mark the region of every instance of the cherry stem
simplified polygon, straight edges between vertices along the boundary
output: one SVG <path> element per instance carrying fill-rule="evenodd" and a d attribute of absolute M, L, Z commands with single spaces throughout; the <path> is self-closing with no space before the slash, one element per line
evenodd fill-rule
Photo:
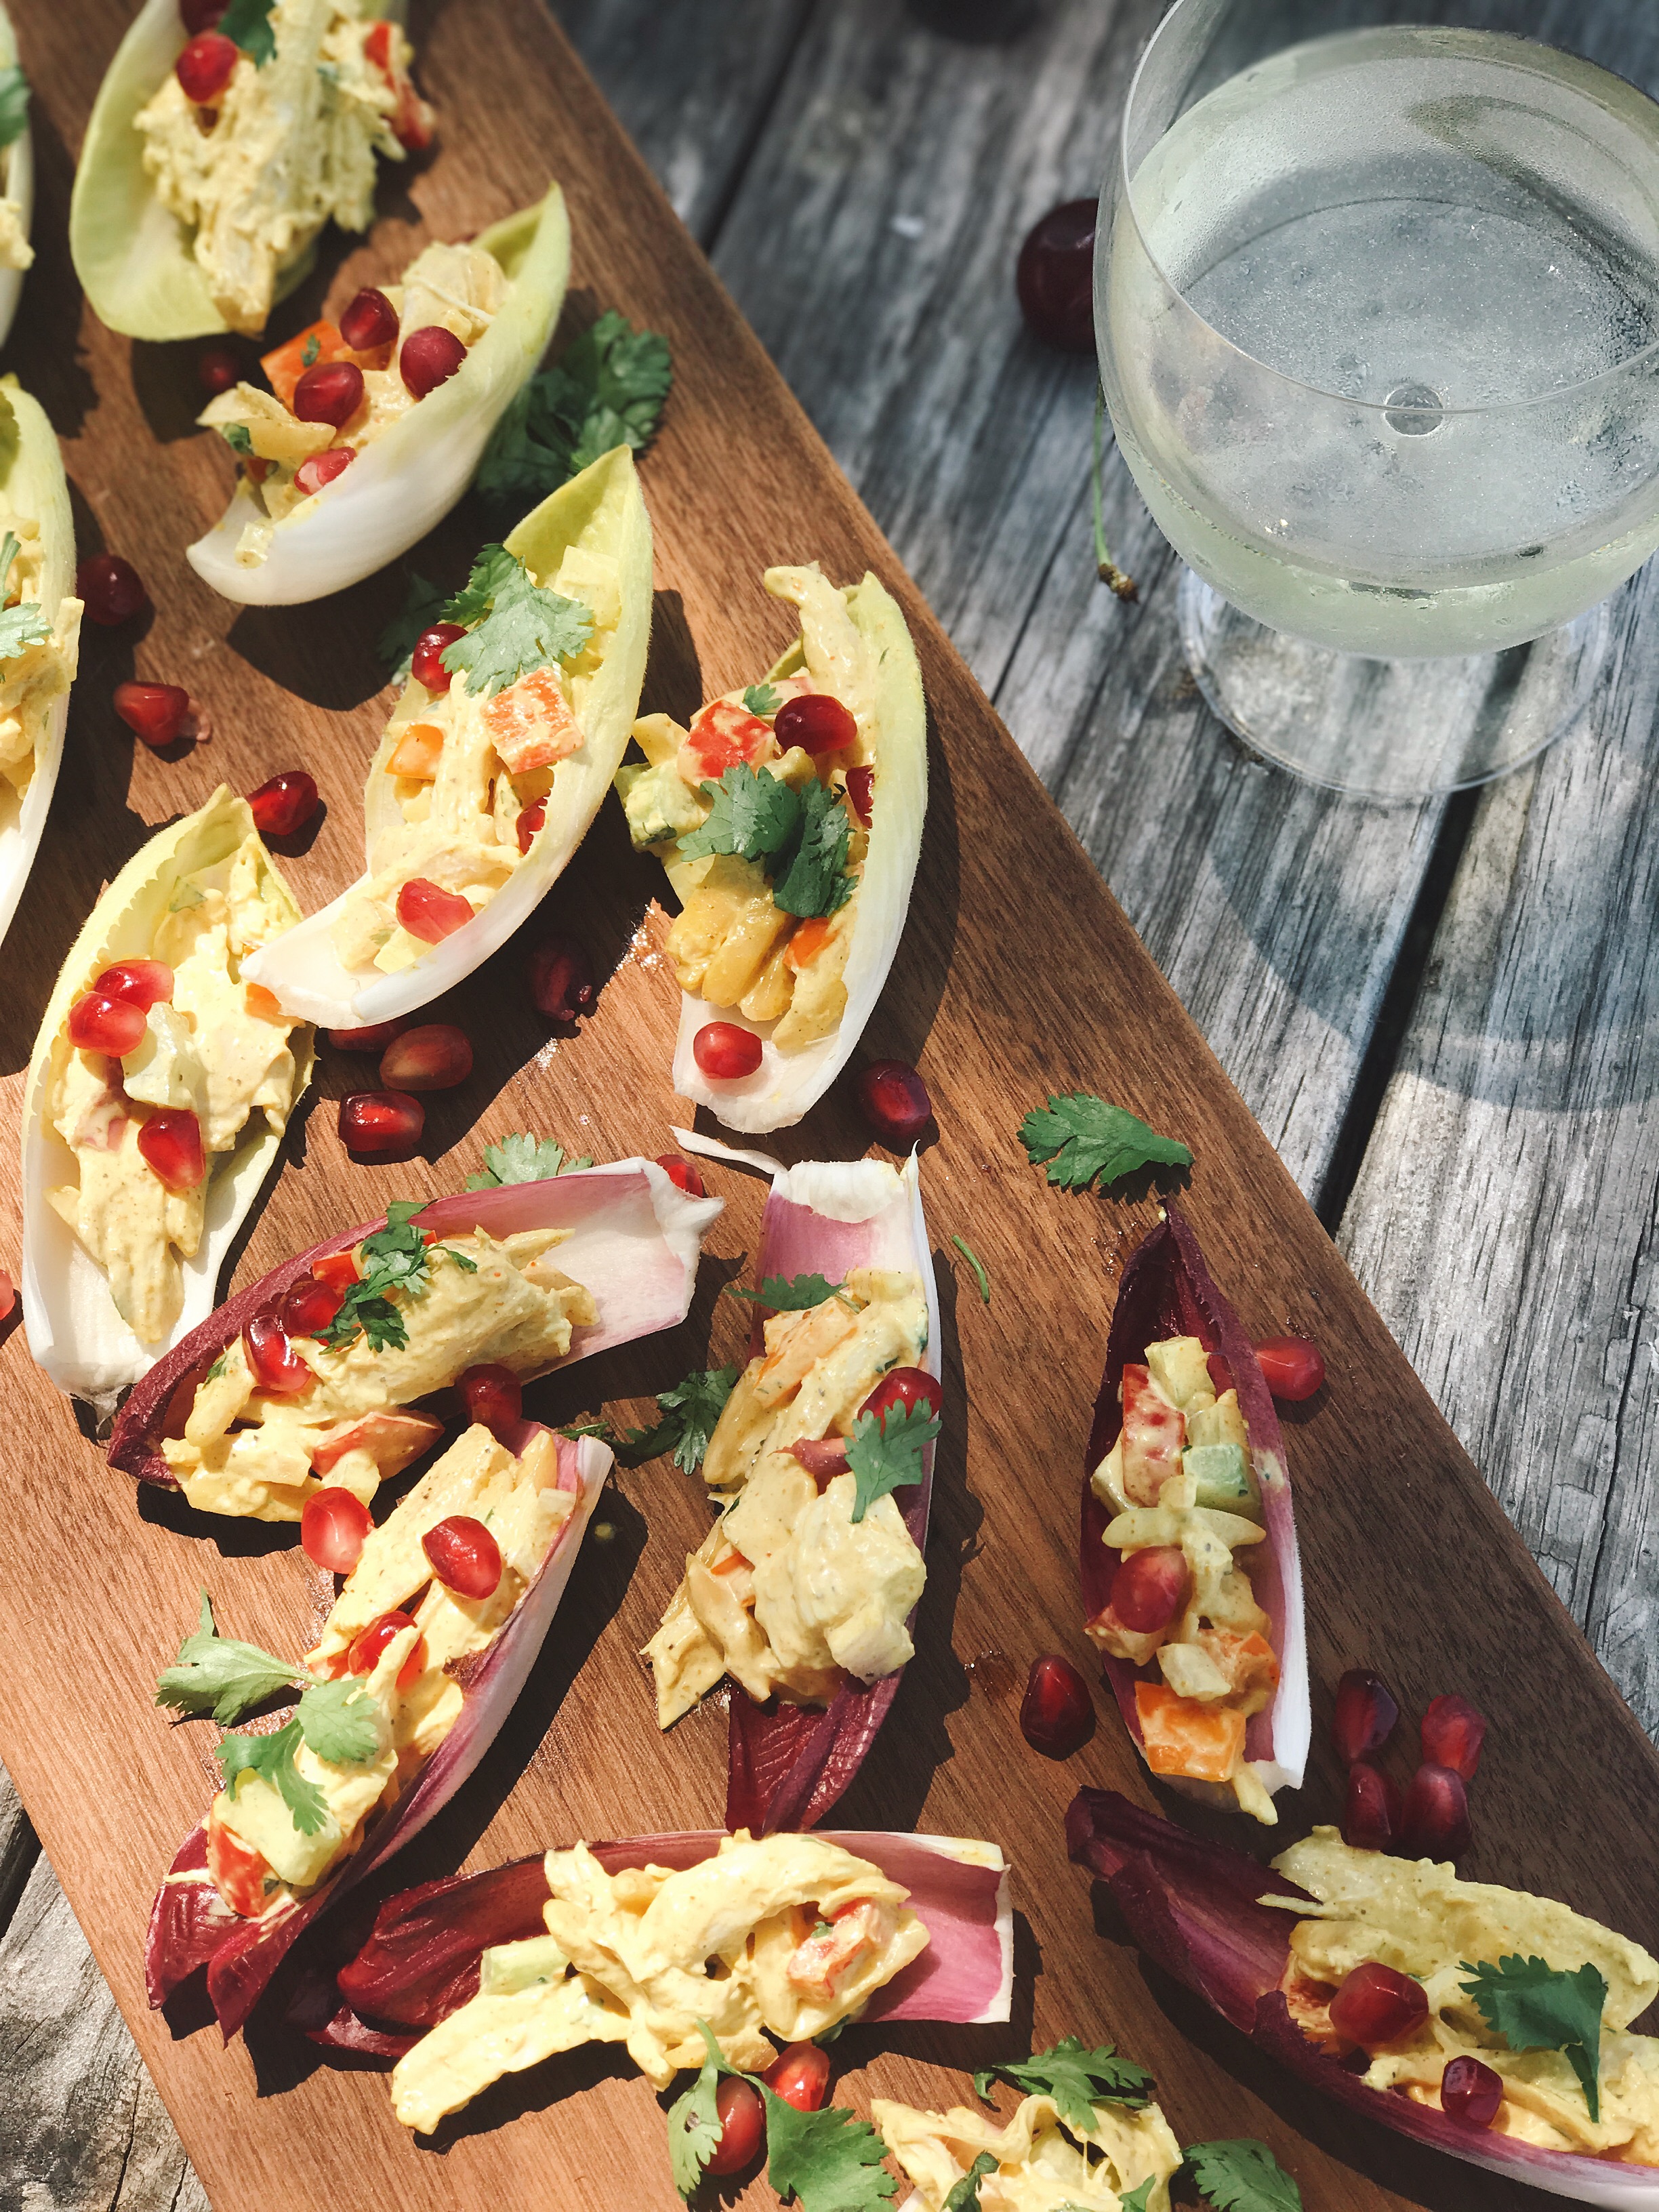
<path fill-rule="evenodd" d="M 1103 526 L 1102 482 L 1103 391 L 1097 382 L 1093 414 L 1091 478 L 1093 532 L 1098 578 L 1122 601 L 1138 601 L 1138 586 L 1133 579 L 1118 567 L 1107 544 Z"/>

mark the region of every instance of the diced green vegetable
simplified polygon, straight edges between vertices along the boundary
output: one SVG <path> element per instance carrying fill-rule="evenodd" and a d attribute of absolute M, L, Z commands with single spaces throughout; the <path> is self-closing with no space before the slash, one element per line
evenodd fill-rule
<path fill-rule="evenodd" d="M 542 1936 L 483 1949 L 481 1960 L 479 1991 L 481 1996 L 512 1995 L 562 1980 L 570 1962 L 551 1936 Z"/>
<path fill-rule="evenodd" d="M 1197 1483 L 1195 1503 L 1201 1507 L 1230 1511 L 1257 1521 L 1262 1517 L 1259 1489 L 1245 1451 L 1236 1443 L 1213 1443 L 1188 1447 L 1182 1454 L 1182 1471 Z"/>

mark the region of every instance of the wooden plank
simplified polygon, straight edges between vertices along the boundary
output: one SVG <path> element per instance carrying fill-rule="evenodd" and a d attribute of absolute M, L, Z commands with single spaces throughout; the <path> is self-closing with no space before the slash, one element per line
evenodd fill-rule
<path fill-rule="evenodd" d="M 1085 1656 L 1072 1554 L 1080 1456 L 1115 1285 L 1127 1242 L 1155 1217 L 1151 1197 L 1118 1204 L 1049 1192 L 1018 1152 L 1018 1114 L 1049 1087 L 1103 1089 L 1194 1146 L 1190 1210 L 1221 1278 L 1258 1334 L 1289 1322 L 1321 1335 L 1334 1376 L 1329 1396 L 1292 1425 L 1316 1682 L 1358 1656 L 1385 1668 L 1418 1705 L 1447 1683 L 1446 1621 L 1459 1621 L 1458 1681 L 1494 1718 L 1479 1791 L 1480 1871 L 1568 1896 L 1619 1925 L 1642 1929 L 1659 1913 L 1651 1853 L 1606 1848 L 1646 1834 L 1659 1763 L 910 584 L 532 0 L 483 0 L 438 16 L 428 50 L 451 149 L 411 181 L 411 208 L 325 273 L 334 299 L 398 264 L 416 215 L 438 231 L 468 231 L 526 195 L 541 148 L 560 148 L 577 236 L 575 281 L 670 337 L 678 369 L 647 488 L 658 532 L 659 635 L 648 703 L 678 704 L 763 666 L 785 634 L 756 587 L 766 559 L 818 556 L 837 577 L 874 565 L 902 595 L 920 647 L 938 744 L 914 923 L 867 1048 L 918 1057 L 934 1090 L 941 1136 L 923 1163 L 933 1238 L 969 1237 L 991 1271 L 994 1304 L 947 1300 L 945 1364 L 951 1397 L 916 1659 L 889 1726 L 842 1810 L 848 1821 L 996 1835 L 1015 1860 L 1024 1980 L 1007 2031 L 879 2035 L 854 2029 L 842 2047 L 848 2088 L 936 2102 L 962 2094 L 964 2068 L 1069 2031 L 1121 2039 L 1156 2071 L 1175 2124 L 1186 2136 L 1256 2135 L 1267 2139 L 1328 2212 L 1532 2212 L 1526 2197 L 1381 2140 L 1266 2079 L 1224 2034 L 1147 1984 L 1137 1960 L 1095 1929 L 1086 1884 L 1061 1860 L 1059 1830 L 1076 1784 L 1148 1790 L 1115 1717 L 1055 1766 L 1029 1753 L 1017 1734 L 1007 1676 L 1043 1648 Z M 305 1586 L 290 1534 L 201 1528 L 106 1470 L 14 1336 L 0 1362 L 0 1406 L 10 1433 L 40 1440 L 9 1474 L 14 1571 L 0 1584 L 0 1747 L 198 2172 L 219 2212 L 360 2203 L 369 2176 L 409 2212 L 520 2200 L 534 2186 L 558 2203 L 672 2207 L 659 2107 L 625 2068 L 555 2069 L 483 2100 L 434 2155 L 394 2124 L 372 2075 L 334 2069 L 295 2040 L 276 2013 L 230 2051 L 144 2010 L 138 1973 L 152 1885 L 204 1792 L 193 1732 L 163 1724 L 150 1702 L 156 1667 L 194 1617 L 198 1588 L 239 1632 L 284 1649 L 306 1621 Z M 155 439 L 189 352 L 136 353 L 81 317 L 66 269 L 44 253 L 16 358 L 49 399 L 84 508 L 145 573 L 157 605 L 147 634 L 93 640 L 76 696 L 65 792 L 8 960 L 23 1051 L 57 962 L 96 885 L 149 825 L 203 795 L 221 773 L 244 787 L 299 757 L 325 775 L 331 815 L 292 868 L 313 905 L 351 874 L 359 778 L 385 704 L 364 645 L 397 592 L 392 579 L 289 617 L 231 618 L 191 577 L 177 550 L 217 509 L 223 459 L 192 438 Z M 718 1818 L 724 1779 L 724 1719 L 715 1710 L 659 1738 L 635 1654 L 707 1521 L 699 1485 L 654 1467 L 623 1477 L 549 1650 L 467 1794 L 398 1862 L 398 1882 L 575 1836 Z M 580 932 L 603 973 L 619 962 L 580 1037 L 550 1053 L 507 951 L 467 986 L 464 1011 L 483 1051 L 476 1084 L 434 1112 L 428 1158 L 398 1170 L 354 1170 L 317 1111 L 240 1256 L 240 1282 L 389 1195 L 447 1188 L 476 1163 L 480 1139 L 515 1127 L 575 1136 L 599 1155 L 659 1150 L 675 1007 L 661 967 L 624 957 L 656 883 L 609 816 L 547 908 L 548 924 Z M 714 1171 L 729 1207 L 692 1316 L 677 1334 L 531 1394 L 532 1409 L 564 1419 L 592 1392 L 633 1401 L 710 1356 L 730 1358 L 744 1317 L 716 1291 L 752 1247 L 760 1197 L 751 1180 Z M 116 0 L 30 24 L 27 58 L 45 126 L 42 236 L 59 235 L 71 147 L 123 15 Z M 102 704 L 129 659 L 146 676 L 187 666 L 218 733 L 183 762 L 134 757 Z M 832 1097 L 782 1148 L 791 1157 L 860 1149 L 863 1137 L 843 1099 Z M 97 1632 L 62 1646 L 64 1563 L 98 1596 Z M 1337 1777 L 1322 1747 L 1286 1824 L 1330 1813 Z M 477 517 L 419 550 L 426 573 L 449 574 L 477 538 Z M 499 81 L 480 56 L 517 55 L 518 122 L 499 130 Z M 15 1140 L 20 1081 L 4 1083 L 0 1143 Z M 1551 1684 L 1552 1728 L 1540 1738 L 1530 1684 Z M 1436 1513 L 1402 1520 L 1400 1498 L 1414 1482 Z M 1024 962 L 1010 989 L 1010 950 L 1075 949 Z"/>
<path fill-rule="evenodd" d="M 1109 536 L 1142 587 L 1143 605 L 1127 609 L 1094 581 L 1088 494 L 1094 364 L 1044 350 L 1022 329 L 1011 282 L 1020 239 L 1047 206 L 1097 191 L 1136 54 L 1163 10 L 1160 0 L 957 12 L 854 0 L 815 12 L 716 246 L 716 266 L 1296 1177 L 1310 1195 L 1322 1182 L 1440 820 L 1441 808 L 1358 810 L 1251 762 L 1206 710 L 1180 654 L 1173 603 L 1179 570 L 1113 449 L 1105 471 Z M 947 27 L 991 15 L 1015 31 L 1005 44 L 967 43 Z"/>

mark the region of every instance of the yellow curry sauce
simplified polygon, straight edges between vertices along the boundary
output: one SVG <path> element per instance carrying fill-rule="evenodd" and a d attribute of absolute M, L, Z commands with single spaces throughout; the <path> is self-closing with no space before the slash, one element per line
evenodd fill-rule
<path fill-rule="evenodd" d="M 918 2192 L 924 2212 L 942 2212 L 951 2195 L 982 2155 L 995 2160 L 994 2170 L 981 2173 L 978 2202 L 981 2212 L 1121 2212 L 1122 2198 L 1150 2180 L 1145 2212 L 1170 2212 L 1169 2182 L 1183 2162 L 1182 2150 L 1158 2106 L 1094 2105 L 1094 2125 L 1085 2133 L 1061 2118 L 1055 2100 L 1047 2094 L 1026 2097 L 1005 2126 L 984 2112 L 959 2106 L 941 2114 L 879 2098 L 872 2100 L 871 2122 Z"/>

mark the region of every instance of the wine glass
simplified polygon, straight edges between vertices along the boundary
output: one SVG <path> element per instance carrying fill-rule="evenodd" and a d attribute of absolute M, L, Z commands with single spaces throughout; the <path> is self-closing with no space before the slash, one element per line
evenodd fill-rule
<path fill-rule="evenodd" d="M 1188 565 L 1177 597 L 1183 647 L 1209 704 L 1255 750 L 1322 785 L 1395 799 L 1474 785 L 1521 764 L 1568 727 L 1593 697 L 1608 654 L 1607 595 L 1659 545 L 1659 105 L 1585 58 L 1519 35 L 1548 11 L 1487 0 L 1436 7 L 1436 22 L 1391 21 L 1389 6 L 1267 8 L 1259 0 L 1176 0 L 1139 62 L 1102 200 L 1094 307 L 1103 383 L 1120 448 L 1155 520 Z"/>

